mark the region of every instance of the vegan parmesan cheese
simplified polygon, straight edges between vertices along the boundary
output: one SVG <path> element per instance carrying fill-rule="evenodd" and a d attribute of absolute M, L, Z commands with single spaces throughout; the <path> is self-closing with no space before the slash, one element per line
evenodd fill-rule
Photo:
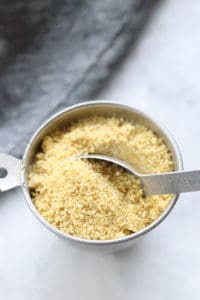
<path fill-rule="evenodd" d="M 30 173 L 28 178 L 29 186 L 33 202 L 39 213 L 50 223 L 58 229 L 70 235 L 91 240 L 104 240 L 117 239 L 139 231 L 156 220 L 169 204 L 173 195 L 160 195 L 145 197 L 139 180 L 120 167 L 103 161 L 80 159 L 78 155 L 95 153 L 114 156 L 127 162 L 133 166 L 135 170 L 143 174 L 168 172 L 173 170 L 173 162 L 171 154 L 164 141 L 151 130 L 140 124 L 135 124 L 122 118 L 97 116 L 91 116 L 74 122 L 63 128 L 59 129 L 44 137 L 41 146 L 41 151 L 37 153 Z"/>

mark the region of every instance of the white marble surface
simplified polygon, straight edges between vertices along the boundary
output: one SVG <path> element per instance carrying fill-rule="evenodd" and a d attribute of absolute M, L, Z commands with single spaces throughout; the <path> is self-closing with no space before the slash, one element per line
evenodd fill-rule
<path fill-rule="evenodd" d="M 182 195 L 177 205 L 165 222 L 134 247 L 122 253 L 107 255 L 93 254 L 73 249 L 40 225 L 34 218 L 26 205 L 20 190 L 16 190 L 0 196 L 0 300 L 40 300 L 85 299 L 89 300 L 112 299 L 119 300 L 123 299 L 150 300 L 200 299 L 200 288 L 199 283 L 200 269 L 200 192 Z M 169 0 L 162 2 L 136 46 L 132 49 L 124 62 L 118 68 L 115 76 L 98 98 L 115 100 L 130 104 L 150 114 L 165 123 L 172 132 L 177 140 L 182 152 L 186 169 L 200 168 L 200 86 L 199 82 L 200 78 L 200 2 L 196 0 Z"/>

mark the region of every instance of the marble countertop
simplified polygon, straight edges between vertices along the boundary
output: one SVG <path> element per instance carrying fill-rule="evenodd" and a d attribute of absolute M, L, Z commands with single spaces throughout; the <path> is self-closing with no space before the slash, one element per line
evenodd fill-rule
<path fill-rule="evenodd" d="M 72 300 L 85 299 L 89 300 L 112 299 L 119 300 L 123 299 L 150 300 L 200 299 L 200 288 L 199 284 L 200 272 L 200 242 L 199 238 L 200 226 L 200 192 L 184 194 L 180 198 L 175 208 L 166 220 L 142 241 L 126 251 L 120 253 L 105 255 L 85 252 L 72 248 L 65 242 L 59 239 L 42 226 L 33 216 L 27 207 L 20 190 L 16 190 L 0 195 L 0 297 L 4 300 L 45 300 L 68 299 Z M 125 59 L 116 69 L 112 79 L 97 98 L 120 101 L 140 109 L 158 119 L 168 127 L 179 144 L 183 157 L 185 169 L 195 169 L 200 168 L 200 141 L 199 137 L 200 129 L 200 86 L 199 82 L 200 74 L 200 1 L 169 0 L 162 1 L 142 35 Z"/>

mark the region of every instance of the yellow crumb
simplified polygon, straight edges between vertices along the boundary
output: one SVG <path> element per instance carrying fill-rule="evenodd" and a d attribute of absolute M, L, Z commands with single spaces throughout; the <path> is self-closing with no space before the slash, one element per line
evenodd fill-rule
<path fill-rule="evenodd" d="M 65 233 L 86 239 L 99 240 L 116 239 L 141 230 L 158 218 L 168 205 L 172 197 L 168 195 L 144 197 L 140 182 L 136 178 L 117 166 L 101 161 L 82 160 L 77 158 L 77 155 L 90 153 L 111 155 L 126 161 L 133 165 L 136 170 L 141 173 L 151 173 L 168 172 L 173 170 L 173 163 L 171 155 L 163 140 L 145 126 L 138 124 L 134 124 L 122 118 L 95 116 L 81 119 L 64 128 L 53 132 L 49 135 L 44 137 L 41 147 L 41 152 L 37 153 L 28 180 L 33 202 L 41 215 L 51 224 Z"/>

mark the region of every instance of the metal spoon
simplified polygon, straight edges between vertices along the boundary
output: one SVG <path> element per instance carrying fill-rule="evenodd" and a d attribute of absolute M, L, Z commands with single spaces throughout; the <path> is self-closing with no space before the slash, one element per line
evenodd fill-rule
<path fill-rule="evenodd" d="M 138 173 L 132 166 L 125 162 L 121 160 L 111 156 L 100 155 L 94 154 L 87 155 L 82 155 L 78 158 L 89 159 L 104 160 L 120 166 L 128 171 L 138 178 L 141 182 L 146 196 L 150 195 L 171 194 L 176 194 L 184 192 L 200 191 L 200 170 L 188 171 L 178 171 L 166 173 L 153 174 L 149 174 L 145 175 Z"/>

